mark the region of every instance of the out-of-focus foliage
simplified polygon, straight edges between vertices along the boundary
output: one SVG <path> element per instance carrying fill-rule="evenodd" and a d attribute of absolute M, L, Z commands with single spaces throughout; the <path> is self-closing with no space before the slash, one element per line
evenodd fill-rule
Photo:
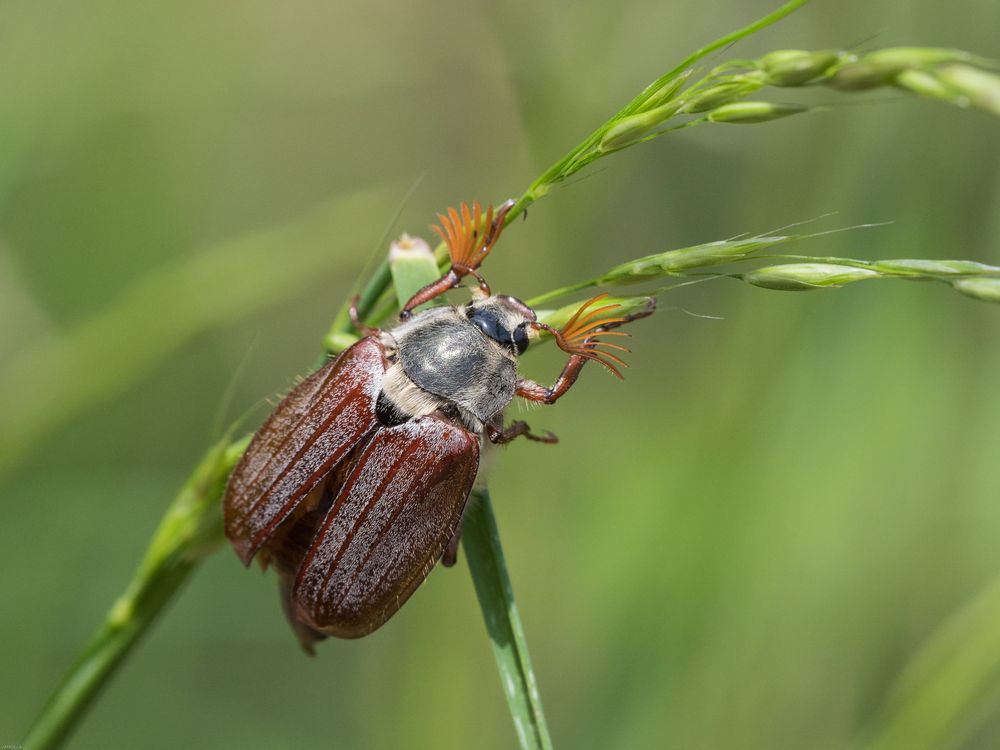
<path fill-rule="evenodd" d="M 436 210 L 464 199 L 498 201 L 513 194 L 654 76 L 704 42 L 767 11 L 771 3 L 624 4 L 545 3 L 497 7 L 259 3 L 7 3 L 0 16 L 0 370 L 32 348 L 68 336 L 162 269 L 180 267 L 237 239 L 304 268 L 324 242 L 330 259 L 296 289 L 225 316 L 225 306 L 181 296 L 162 310 L 190 332 L 152 372 L 55 426 L 1 481 L 0 544 L 4 552 L 0 742 L 13 742 L 122 588 L 166 503 L 216 434 L 216 413 L 244 358 L 226 416 L 262 417 L 261 398 L 280 392 L 311 365 L 321 337 L 412 182 L 425 175 L 393 230 L 424 233 Z M 948 736 L 976 749 L 1000 743 L 996 707 L 981 699 L 951 718 L 949 700 L 979 674 L 960 669 L 956 691 L 912 684 L 941 672 L 911 665 L 902 688 L 894 682 L 930 635 L 1000 574 L 996 457 L 1000 451 L 1000 319 L 995 308 L 927 284 L 856 285 L 829 295 L 782 295 L 723 279 L 669 292 L 655 318 L 636 324 L 625 384 L 589 367 L 574 392 L 553 408 L 530 411 L 532 424 L 562 435 L 558 447 L 514 443 L 497 464 L 490 488 L 556 747 L 841 747 L 872 726 L 901 720 L 884 697 L 919 693 L 929 715 L 949 715 Z M 559 189 L 508 230 L 485 267 L 494 289 L 526 297 L 597 274 L 632 257 L 776 227 L 836 210 L 843 225 L 892 220 L 891 226 L 812 239 L 809 254 L 859 258 L 961 258 L 1000 263 L 1000 130 L 990 117 L 880 92 L 859 100 L 817 90 L 811 97 L 833 110 L 752 128 L 695 128 L 618 156 L 590 178 Z M 74 737 L 77 747 L 510 747 L 515 739 L 469 580 L 462 567 L 438 571 L 387 627 L 361 642 L 327 642 L 313 661 L 300 654 L 267 584 L 225 552 L 209 560 Z M 984 0 L 963 4 L 846 1 L 816 3 L 731 52 L 751 58 L 772 49 L 841 47 L 876 33 L 878 46 L 900 43 L 954 47 L 996 57 L 1000 7 Z M 352 203 L 344 218 L 277 232 L 339 197 Z M 554 377 L 559 354 L 545 351 L 525 362 L 530 375 Z M 89 376 L 68 367 L 37 379 L 48 390 Z M 1 444 L 16 443 L 0 413 Z M 118 356 L 143 342 L 128 335 Z M 222 281 L 218 298 L 240 294 Z"/>

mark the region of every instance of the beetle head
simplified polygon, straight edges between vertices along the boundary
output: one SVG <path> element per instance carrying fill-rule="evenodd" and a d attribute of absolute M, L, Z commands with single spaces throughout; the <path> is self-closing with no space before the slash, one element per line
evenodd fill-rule
<path fill-rule="evenodd" d="M 523 302 L 513 297 L 505 295 L 494 295 L 476 299 L 466 305 L 464 312 L 469 321 L 480 329 L 483 334 L 516 355 L 522 354 L 527 349 L 529 336 L 531 332 L 530 325 L 536 321 L 536 313 Z"/>

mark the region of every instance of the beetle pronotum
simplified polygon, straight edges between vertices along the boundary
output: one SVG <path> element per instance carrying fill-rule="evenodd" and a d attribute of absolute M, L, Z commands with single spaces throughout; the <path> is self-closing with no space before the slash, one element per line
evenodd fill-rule
<path fill-rule="evenodd" d="M 504 426 L 504 408 L 516 397 L 551 405 L 569 390 L 588 359 L 599 362 L 619 377 L 622 360 L 611 350 L 627 350 L 600 337 L 628 335 L 611 329 L 642 315 L 598 319 L 615 305 L 593 306 L 604 294 L 585 302 L 560 331 L 538 322 L 534 310 L 514 297 L 493 294 L 478 268 L 499 237 L 512 201 L 482 214 L 479 204 L 448 210 L 434 229 L 446 242 L 452 263 L 446 275 L 417 292 L 402 308 L 399 326 L 386 330 L 365 327 L 352 309 L 352 318 L 363 338 L 290 391 L 258 431 L 229 480 L 224 500 L 226 534 L 245 565 L 255 557 L 277 569 L 284 610 L 303 647 L 311 652 L 314 642 L 329 636 L 359 638 L 378 628 L 403 604 L 442 556 L 446 565 L 454 563 L 464 507 L 479 468 L 480 449 L 484 439 L 501 445 L 521 436 L 541 442 L 556 442 L 551 434 L 535 435 L 523 420 Z M 517 358 L 543 329 L 570 357 L 551 388 L 517 376 Z M 478 280 L 465 306 L 439 306 L 414 313 L 415 308 L 460 285 L 467 275 Z"/>

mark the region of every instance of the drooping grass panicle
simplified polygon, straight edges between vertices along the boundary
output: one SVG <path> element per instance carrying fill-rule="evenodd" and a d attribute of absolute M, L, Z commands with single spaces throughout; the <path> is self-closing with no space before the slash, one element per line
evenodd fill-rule
<path fill-rule="evenodd" d="M 798 222 L 761 235 L 744 235 L 651 254 L 622 263 L 595 277 L 533 297 L 529 302 L 534 307 L 562 295 L 592 287 L 629 285 L 667 277 L 683 277 L 694 271 L 750 259 L 763 250 L 792 241 L 824 236 L 828 233 L 879 225 L 863 225 L 803 234 L 781 234 L 777 233 L 826 217 L 822 216 L 805 222 Z"/>
<path fill-rule="evenodd" d="M 862 55 L 846 50 L 776 50 L 753 60 L 742 59 L 732 60 L 715 67 L 703 77 L 692 82 L 694 69 L 687 70 L 668 81 L 642 104 L 626 114 L 615 118 L 603 132 L 596 149 L 580 155 L 566 166 L 561 179 L 608 153 L 650 140 L 666 133 L 704 123 L 757 124 L 823 108 L 784 102 L 746 101 L 748 97 L 767 87 L 794 88 L 822 85 L 845 93 L 866 91 L 888 86 L 962 107 L 973 107 L 1000 117 L 1000 76 L 986 69 L 995 65 L 990 61 L 960 50 L 936 48 L 895 47 L 879 50 Z M 698 116 L 676 123 L 674 117 Z"/>
<path fill-rule="evenodd" d="M 880 226 L 882 224 L 868 224 L 801 235 L 785 234 L 763 235 L 710 242 L 650 255 L 620 264 L 600 275 L 538 296 L 529 301 L 534 306 L 560 296 L 587 288 L 611 285 L 634 285 L 665 278 L 688 278 L 694 280 L 716 277 L 731 277 L 761 288 L 786 291 L 802 291 L 837 287 L 864 280 L 887 279 L 927 280 L 943 282 L 965 295 L 986 301 L 997 301 L 1000 294 L 1000 267 L 969 260 L 901 259 L 867 260 L 839 257 L 778 254 L 762 255 L 759 251 L 794 240 L 820 237 L 834 232 Z M 741 264 L 755 261 L 773 261 L 754 270 L 742 272 L 708 270 L 731 264 Z M 657 289 L 657 294 L 671 288 Z"/>

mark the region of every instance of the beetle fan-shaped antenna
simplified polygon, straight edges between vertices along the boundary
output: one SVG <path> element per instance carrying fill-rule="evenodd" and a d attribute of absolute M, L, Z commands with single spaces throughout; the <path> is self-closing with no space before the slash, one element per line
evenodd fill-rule
<path fill-rule="evenodd" d="M 460 273 L 473 271 L 479 267 L 498 239 L 504 227 L 506 214 L 512 206 L 513 202 L 504 203 L 495 213 L 493 206 L 488 206 L 484 217 L 480 203 L 476 200 L 471 209 L 466 202 L 461 203 L 459 211 L 450 207 L 445 214 L 437 214 L 441 225 L 435 225 L 430 228 L 447 244 L 453 268 Z"/>
<path fill-rule="evenodd" d="M 447 244 L 452 264 L 447 273 L 435 282 L 426 286 L 413 295 L 400 312 L 400 320 L 408 320 L 415 308 L 458 286 L 464 277 L 471 276 L 478 280 L 480 292 L 487 297 L 492 294 L 489 286 L 477 269 L 498 239 L 504 227 L 506 215 L 515 206 L 515 201 L 509 199 L 495 211 L 491 205 L 483 216 L 480 202 L 474 202 L 472 209 L 464 201 L 460 206 L 460 211 L 450 207 L 445 214 L 438 214 L 440 225 L 430 227 Z"/>
<path fill-rule="evenodd" d="M 557 342 L 564 351 L 598 362 L 618 378 L 623 379 L 622 373 L 614 363 L 627 368 L 628 363 L 613 353 L 597 347 L 603 347 L 629 353 L 626 347 L 598 339 L 597 336 L 630 336 L 627 332 L 606 330 L 629 321 L 627 317 L 596 319 L 603 313 L 621 306 L 615 303 L 592 308 L 594 304 L 607 297 L 608 293 L 602 293 L 583 303 L 557 334 Z"/>

